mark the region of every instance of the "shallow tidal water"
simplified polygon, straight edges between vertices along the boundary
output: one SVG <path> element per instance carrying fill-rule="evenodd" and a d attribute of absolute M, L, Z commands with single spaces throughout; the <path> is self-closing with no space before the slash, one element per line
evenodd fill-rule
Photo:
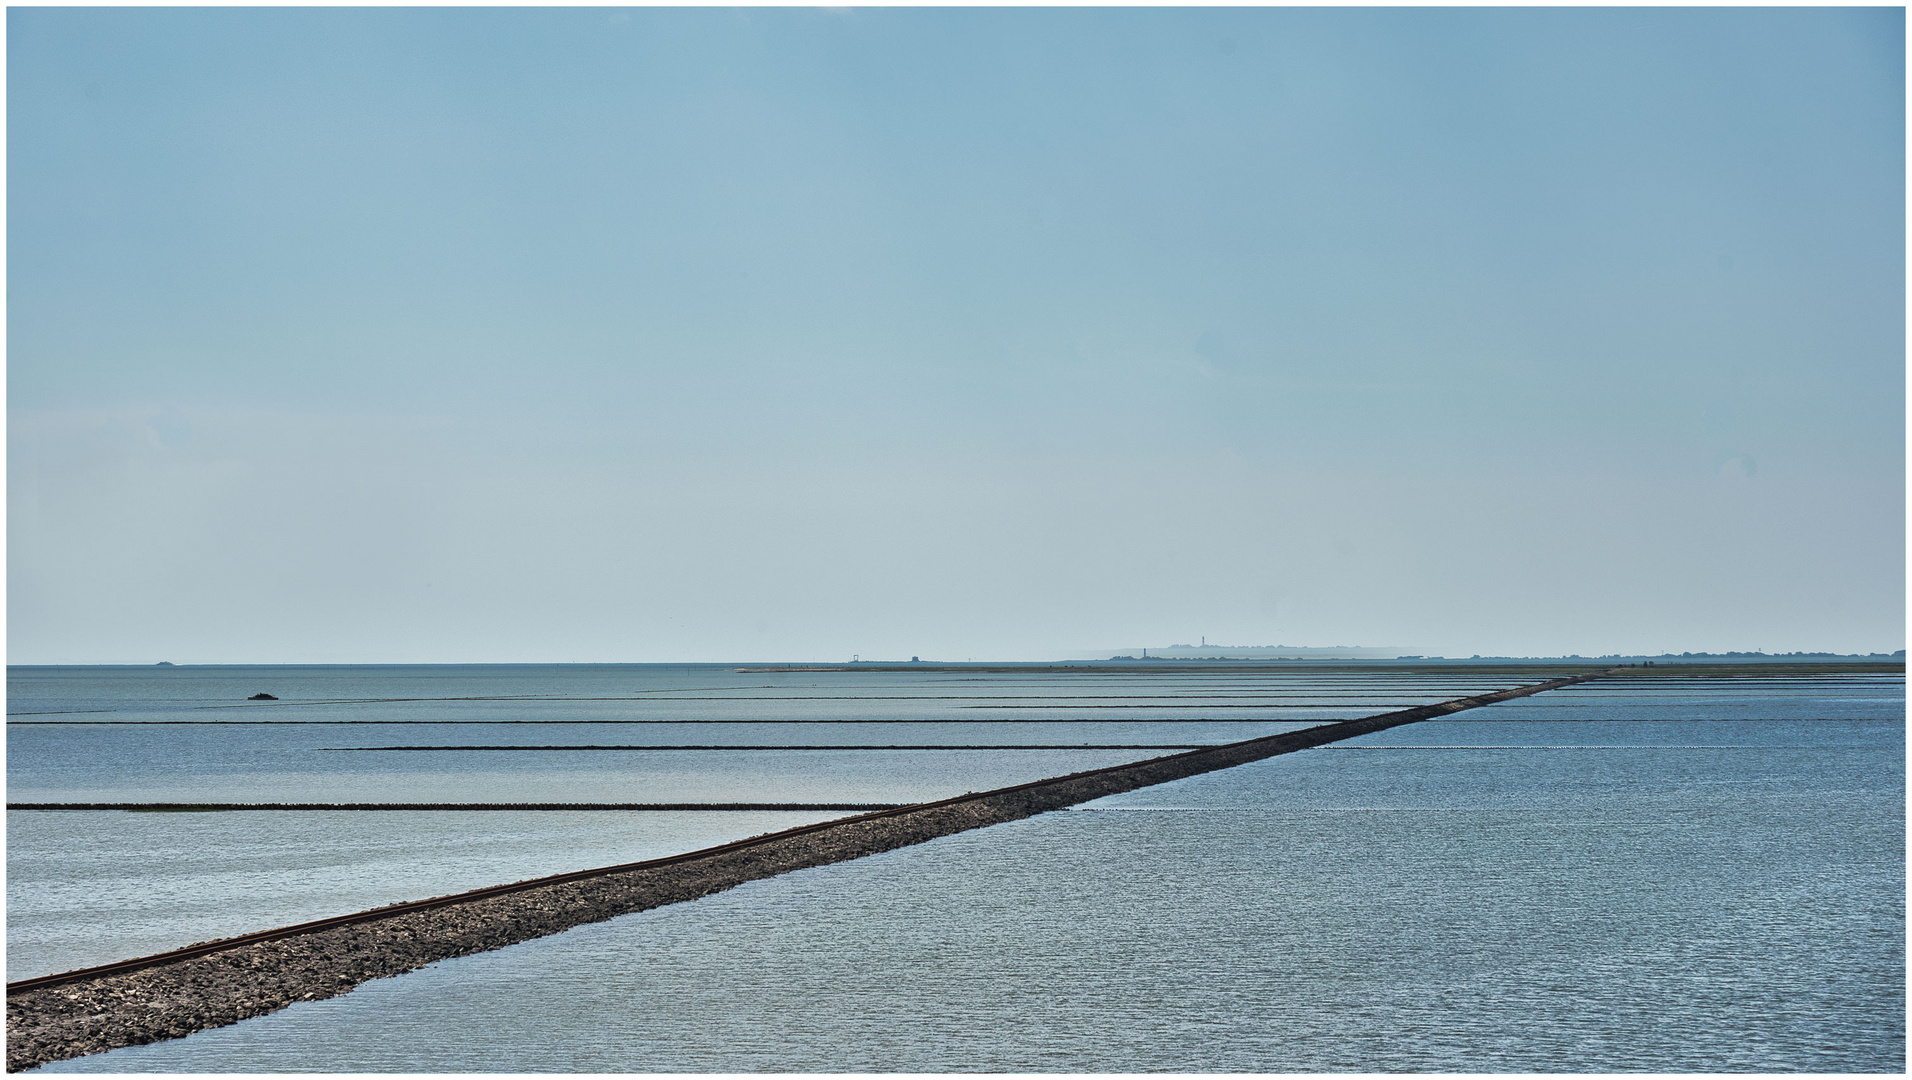
<path fill-rule="evenodd" d="M 1902 679 L 1833 679 L 1590 685 L 1164 785 L 853 862 L 808 870 L 364 985 L 349 994 L 177 1040 L 51 1065 L 46 1071 L 1820 1071 L 1902 1071 L 1904 1063 L 1904 703 Z"/>
<path fill-rule="evenodd" d="M 739 812 L 511 811 L 325 812 L 266 811 L 243 813 L 16 812 L 9 826 L 8 978 L 16 980 L 153 953 L 204 941 L 406 901 L 584 868 L 660 857 L 841 816 L 843 812 Z"/>
<path fill-rule="evenodd" d="M 1162 676 L 1025 672 L 760 670 L 719 665 L 262 666 L 9 668 L 8 785 L 9 803 L 898 804 L 947 797 L 1173 752 L 1150 747 L 1221 743 L 1474 691 L 1484 684 L 1452 675 Z M 316 918 L 526 878 L 669 855 L 850 813 L 839 811 L 239 811 L 212 813 L 36 810 L 8 814 L 8 977 L 32 977 Z M 996 749 L 992 747 L 1081 747 L 1087 744 L 1128 749 Z"/>

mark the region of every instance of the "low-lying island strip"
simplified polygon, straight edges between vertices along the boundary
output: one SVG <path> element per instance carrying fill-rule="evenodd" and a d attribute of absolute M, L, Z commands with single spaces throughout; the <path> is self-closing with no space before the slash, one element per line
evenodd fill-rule
<path fill-rule="evenodd" d="M 446 959 L 494 949 L 618 916 L 709 895 L 755 880 L 895 849 L 1104 797 L 1583 682 L 1605 673 L 1592 672 L 1514 688 L 988 791 L 809 825 L 670 857 L 556 875 L 402 904 L 215 941 L 146 957 L 8 984 L 8 1069 L 15 1072 L 49 1062 L 185 1035 L 278 1010 L 294 1002 L 337 996 L 370 979 L 397 975 Z"/>

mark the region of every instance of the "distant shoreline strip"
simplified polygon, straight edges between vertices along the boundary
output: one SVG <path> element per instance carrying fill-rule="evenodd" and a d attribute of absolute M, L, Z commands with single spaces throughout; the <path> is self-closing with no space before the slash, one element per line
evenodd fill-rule
<path fill-rule="evenodd" d="M 908 804 L 881 803 L 738 803 L 303 803 L 7 803 L 6 810 L 47 811 L 217 812 L 222 811 L 604 811 L 871 811 L 895 809 Z"/>

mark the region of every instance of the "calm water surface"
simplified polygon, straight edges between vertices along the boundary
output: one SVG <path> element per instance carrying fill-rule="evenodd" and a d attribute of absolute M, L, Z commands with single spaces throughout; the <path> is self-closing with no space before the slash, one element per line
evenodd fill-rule
<path fill-rule="evenodd" d="M 177 1040 L 49 1066 L 49 1071 L 1759 1071 L 1895 1071 L 1904 1068 L 1904 699 L 1901 679 L 1830 679 L 1592 686 L 1425 723 L 839 865 L 809 870 L 365 985 L 350 994 Z M 254 815 L 116 815 L 231 820 Z"/>
<path fill-rule="evenodd" d="M 1495 685 L 1449 675 L 1151 676 L 1045 673 L 761 671 L 714 665 L 403 666 L 10 668 L 7 783 L 10 803 L 904 803 L 940 798 L 1159 755 L 1166 750 L 812 750 L 824 746 L 1152 746 L 1224 743 L 1408 703 L 1441 700 Z M 8 977 L 30 977 L 295 922 L 529 877 L 663 856 L 853 812 L 333 812 L 153 813 L 25 811 L 8 815 Z M 700 746 L 712 749 L 477 750 L 473 747 Z"/>

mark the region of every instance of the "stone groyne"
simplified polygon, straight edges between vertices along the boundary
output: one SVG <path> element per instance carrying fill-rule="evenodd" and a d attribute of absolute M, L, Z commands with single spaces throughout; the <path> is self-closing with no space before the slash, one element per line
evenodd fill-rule
<path fill-rule="evenodd" d="M 747 882 L 905 847 L 948 835 L 1528 695 L 1600 677 L 1591 673 L 1271 736 L 792 829 L 672 857 L 547 877 L 271 930 L 108 965 L 13 983 L 8 986 L 8 1069 L 15 1072 L 49 1062 L 185 1035 L 278 1010 L 292 1003 L 341 995 L 366 980 L 405 973 L 440 960 L 490 950 L 613 917 L 710 895 Z"/>

